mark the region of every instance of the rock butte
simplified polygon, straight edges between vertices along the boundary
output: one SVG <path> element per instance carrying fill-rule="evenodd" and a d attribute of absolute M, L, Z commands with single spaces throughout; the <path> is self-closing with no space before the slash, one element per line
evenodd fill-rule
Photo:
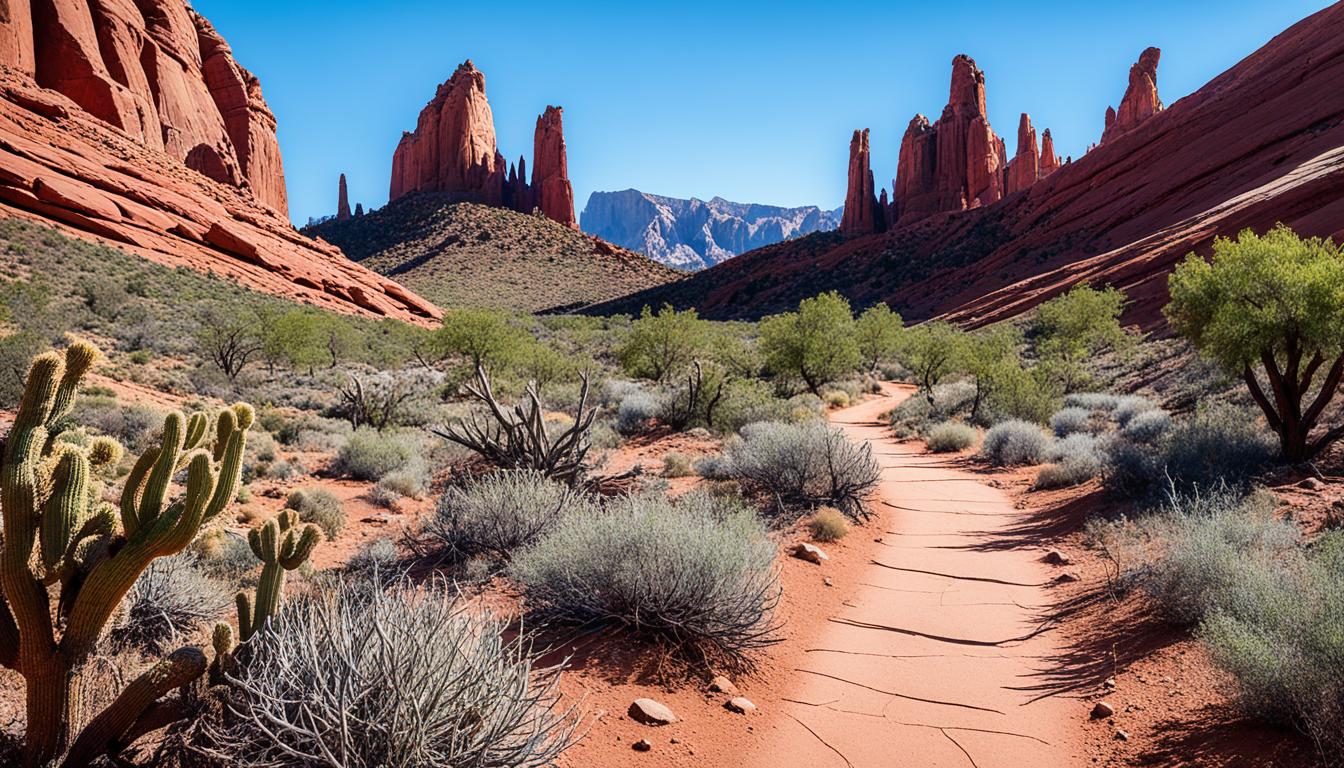
<path fill-rule="evenodd" d="M 567 159 L 561 108 L 550 106 L 538 117 L 534 137 L 533 174 L 529 183 L 524 159 L 520 157 L 517 166 L 509 166 L 497 147 L 492 113 L 486 96 L 484 75 L 467 59 L 438 90 L 434 98 L 422 109 L 414 131 L 404 133 L 394 154 L 389 200 L 420 192 L 443 192 L 461 200 L 512 208 L 526 214 L 538 208 L 544 215 L 566 226 L 577 228 L 572 188 L 567 173 Z"/>
<path fill-rule="evenodd" d="M 348 261 L 336 247 L 299 236 L 287 219 L 287 201 L 275 119 L 264 100 L 258 80 L 235 61 L 230 48 L 207 21 L 180 0 L 45 0 L 32 6 L 25 0 L 9 0 L 0 16 L 0 207 L 16 215 L 57 224 L 77 236 L 103 240 L 161 263 L 229 275 L 245 286 L 341 311 L 423 321 L 440 316 L 440 310 L 401 286 Z"/>
<path fill-rule="evenodd" d="M 1118 110 L 1108 108 L 1102 140 L 1102 144 L 1130 130 L 1165 108 L 1159 97 L 1157 85 L 1157 70 L 1161 55 L 1160 49 L 1151 46 L 1141 54 L 1138 61 L 1130 68 L 1128 85 Z"/>

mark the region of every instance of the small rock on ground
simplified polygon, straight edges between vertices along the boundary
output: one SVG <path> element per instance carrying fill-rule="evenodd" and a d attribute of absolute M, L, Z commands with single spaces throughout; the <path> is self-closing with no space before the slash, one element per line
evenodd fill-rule
<path fill-rule="evenodd" d="M 632 747 L 635 751 L 646 752 L 650 751 L 653 745 L 646 739 L 641 739 L 633 744 Z"/>
<path fill-rule="evenodd" d="M 735 697 L 726 702 L 724 706 L 731 711 L 741 714 L 749 714 L 756 711 L 757 707 L 753 702 L 744 697 Z"/>
<path fill-rule="evenodd" d="M 1102 701 L 1096 703 L 1091 713 L 1092 719 L 1102 719 L 1111 717 L 1114 713 L 1114 707 L 1106 702 Z"/>
<path fill-rule="evenodd" d="M 830 559 L 826 553 L 818 547 L 805 542 L 800 542 L 793 547 L 792 552 L 794 557 L 808 561 L 818 565 Z"/>
<path fill-rule="evenodd" d="M 670 708 L 654 700 L 646 698 L 640 698 L 632 702 L 628 711 L 629 716 L 636 721 L 649 725 L 663 725 L 676 722 L 677 718 Z"/>
<path fill-rule="evenodd" d="M 738 692 L 734 684 L 728 678 L 721 676 L 717 676 L 710 682 L 709 690 L 713 692 L 723 693 L 734 697 Z"/>

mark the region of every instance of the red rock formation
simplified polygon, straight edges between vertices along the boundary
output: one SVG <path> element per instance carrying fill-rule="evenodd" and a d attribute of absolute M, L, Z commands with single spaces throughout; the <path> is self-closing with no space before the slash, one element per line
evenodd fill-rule
<path fill-rule="evenodd" d="M 1160 60 L 1161 52 L 1159 48 L 1151 47 L 1144 51 L 1130 70 L 1129 83 L 1118 110 L 1108 109 L 1102 143 L 1130 130 L 1163 109 L 1157 87 L 1157 68 Z"/>
<path fill-rule="evenodd" d="M 1027 113 L 1021 113 L 1016 154 L 1008 166 L 1007 181 L 1007 193 L 1012 194 L 1026 190 L 1036 183 L 1040 176 L 1041 157 L 1038 153 L 1036 132 Z"/>
<path fill-rule="evenodd" d="M 1039 178 L 1044 178 L 1050 175 L 1060 167 L 1060 160 L 1054 149 L 1053 140 L 1050 129 L 1046 128 L 1042 136 L 1041 152 L 1039 164 Z"/>
<path fill-rule="evenodd" d="M 960 55 L 954 58 L 949 101 L 938 121 L 930 127 L 926 118 L 918 115 L 912 120 L 903 139 L 897 177 L 894 204 L 903 222 L 940 212 L 962 210 L 996 202 L 1005 195 L 1007 158 L 1003 142 L 994 133 L 987 120 L 984 75 L 969 57 Z"/>
<path fill-rule="evenodd" d="M 869 129 L 854 130 L 851 142 L 848 175 L 848 188 L 840 228 L 841 232 L 848 235 L 869 234 L 882 230 L 882 220 L 874 187 L 874 178 L 870 165 Z"/>
<path fill-rule="evenodd" d="M 252 75 L 237 65 L 224 41 L 180 0 L 30 0 L 0 0 L 0 213 L 51 223 L 75 236 L 103 241 L 163 264 L 189 267 L 229 277 L 245 286 L 335 310 L 425 322 L 441 312 L 401 286 L 346 259 L 338 248 L 300 236 L 287 220 L 283 175 L 273 118 Z"/>
<path fill-rule="evenodd" d="M 412 193 L 429 191 L 449 193 L 462 199 L 497 205 L 502 202 L 506 170 L 505 163 L 497 148 L 492 113 L 486 97 L 484 75 L 468 60 L 459 66 L 450 79 L 438 88 L 436 96 L 420 113 L 415 131 L 405 133 L 394 155 L 390 194 L 391 201 Z"/>
<path fill-rule="evenodd" d="M 341 174 L 339 178 L 338 191 L 338 203 L 336 217 L 336 221 L 343 221 L 351 219 L 352 215 L 349 203 L 347 181 L 345 174 Z"/>
<path fill-rule="evenodd" d="M 572 186 L 568 177 L 566 147 L 563 134 L 562 108 L 549 106 L 537 120 L 534 139 L 534 160 L 531 187 L 536 199 L 536 205 L 544 215 L 566 226 L 577 229 Z"/>
<path fill-rule="evenodd" d="M 362 203 L 357 203 L 354 210 L 354 217 L 357 218 L 364 216 L 364 209 Z"/>

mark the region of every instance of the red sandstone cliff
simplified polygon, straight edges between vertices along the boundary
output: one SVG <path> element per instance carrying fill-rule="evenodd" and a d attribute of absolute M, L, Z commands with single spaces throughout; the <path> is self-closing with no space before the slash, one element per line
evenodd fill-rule
<path fill-rule="evenodd" d="M 869 129 L 854 130 L 850 146 L 847 194 L 839 231 L 845 234 L 871 234 L 883 230 L 882 210 L 874 189 L 874 179 L 870 163 Z"/>
<path fill-rule="evenodd" d="M 1102 144 L 1130 130 L 1164 109 L 1157 90 L 1157 70 L 1161 55 L 1160 49 L 1150 47 L 1141 54 L 1139 59 L 1130 69 L 1128 85 L 1118 110 L 1108 109 L 1105 130 L 1102 137 Z"/>
<path fill-rule="evenodd" d="M 517 166 L 508 166 L 497 146 L 492 113 L 486 97 L 484 76 L 469 60 L 461 64 L 450 79 L 439 87 L 435 97 L 420 113 L 415 131 L 404 134 L 393 158 L 390 201 L 419 192 L 444 192 L 455 199 L 509 207 L 528 214 L 537 207 L 548 217 L 567 226 L 576 227 L 572 188 L 567 173 L 567 160 L 560 107 L 549 107 L 538 117 L 534 141 L 533 174 L 529 183 L 524 159 L 520 158 Z"/>
<path fill-rule="evenodd" d="M 72 234 L 111 243 L 159 262 L 231 276 L 244 285 L 334 309 L 414 320 L 438 316 L 439 309 L 393 282 L 346 260 L 338 248 L 300 236 L 288 222 L 284 180 L 274 117 L 263 100 L 258 80 L 235 62 L 231 50 L 210 24 L 179 0 L 0 0 L 0 212 L 58 224 Z"/>

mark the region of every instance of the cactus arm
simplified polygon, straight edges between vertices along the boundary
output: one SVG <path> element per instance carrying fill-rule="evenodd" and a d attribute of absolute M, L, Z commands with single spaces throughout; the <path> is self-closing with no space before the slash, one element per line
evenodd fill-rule
<path fill-rule="evenodd" d="M 201 447 L 202 442 L 208 427 L 208 418 L 204 412 L 200 412 L 192 415 L 188 421 L 187 429 L 184 444 L 184 450 L 189 451 Z"/>
<path fill-rule="evenodd" d="M 224 452 L 230 438 L 237 426 L 236 414 L 231 410 L 225 410 L 218 415 L 216 423 L 216 435 L 214 443 L 214 459 L 217 463 L 222 460 Z"/>
<path fill-rule="evenodd" d="M 281 557 L 280 564 L 286 570 L 295 570 L 308 560 L 314 549 L 321 539 L 321 531 L 315 524 L 306 524 L 297 537 L 292 534 L 289 538 L 290 545 L 286 554 Z"/>
<path fill-rule="evenodd" d="M 136 462 L 127 478 L 121 495 L 120 506 L 120 512 L 123 530 L 128 537 L 133 536 L 139 527 L 139 516 L 137 511 L 140 490 L 149 471 L 157 462 L 159 454 L 159 448 L 152 448 L 145 451 Z"/>
<path fill-rule="evenodd" d="M 174 652 L 158 662 L 132 682 L 101 712 L 86 726 L 75 741 L 63 764 L 70 768 L 89 765 L 98 757 L 109 752 L 129 734 L 142 716 L 164 695 L 191 682 L 205 674 L 208 662 L 201 648 L 185 647 Z"/>
<path fill-rule="evenodd" d="M 148 475 L 139 503 L 138 516 L 140 525 L 147 525 L 153 522 L 163 510 L 164 501 L 182 449 L 183 442 L 184 418 L 180 413 L 173 412 L 165 419 L 159 455 Z"/>
<path fill-rule="evenodd" d="M 235 602 L 238 618 L 241 639 L 245 642 L 251 637 L 254 631 L 253 620 L 253 608 L 251 599 L 246 592 L 238 592 L 235 597 Z"/>
<path fill-rule="evenodd" d="M 236 498 L 241 476 L 242 462 L 246 441 L 246 431 L 239 429 L 230 434 L 224 449 L 220 454 L 219 478 L 214 493 L 205 511 L 204 521 L 212 520 L 220 514 L 226 506 Z"/>
<path fill-rule="evenodd" d="M 89 461 L 79 450 L 66 450 L 60 458 L 52 479 L 53 493 L 41 518 L 40 540 L 41 560 L 44 569 L 49 575 L 56 571 L 72 540 L 74 533 L 85 523 L 89 500 Z"/>
<path fill-rule="evenodd" d="M 53 397 L 51 408 L 43 422 L 49 427 L 68 415 L 71 409 L 80 384 L 99 356 L 98 351 L 92 345 L 81 341 L 73 344 L 67 348 L 64 358 L 64 371 Z"/>

